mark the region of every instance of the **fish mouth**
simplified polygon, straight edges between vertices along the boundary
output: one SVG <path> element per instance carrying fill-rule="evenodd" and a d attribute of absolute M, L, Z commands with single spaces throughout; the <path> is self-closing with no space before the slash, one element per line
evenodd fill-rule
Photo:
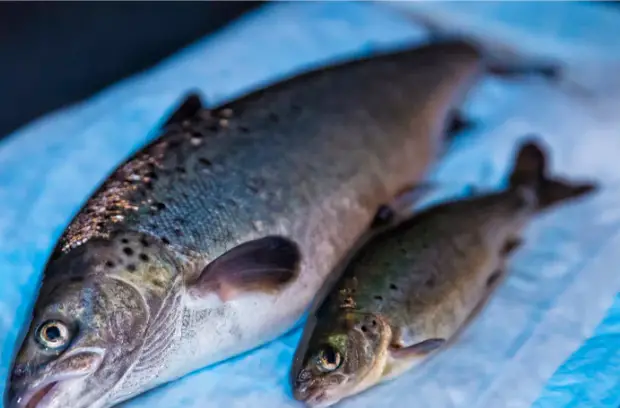
<path fill-rule="evenodd" d="M 338 399 L 331 398 L 326 391 L 318 390 L 312 394 L 308 395 L 304 402 L 306 406 L 314 408 L 325 408 L 330 407 L 335 404 L 340 400 Z"/>
<path fill-rule="evenodd" d="M 51 397 L 55 392 L 58 389 L 59 381 L 53 381 L 43 384 L 34 389 L 29 391 L 23 395 L 16 395 L 9 404 L 9 408 L 42 408 L 49 404 Z"/>
<path fill-rule="evenodd" d="M 89 352 L 71 353 L 65 358 L 61 359 L 57 364 L 55 368 L 62 368 L 61 373 L 41 378 L 28 387 L 23 381 L 9 387 L 9 400 L 7 408 L 45 408 L 58 406 L 58 397 L 69 390 L 73 386 L 85 379 L 95 372 L 99 367 L 102 361 L 102 354 L 91 350 Z M 68 403 L 64 403 L 59 406 L 64 406 Z"/>
<path fill-rule="evenodd" d="M 306 386 L 302 386 L 302 387 L 295 389 L 293 393 L 295 399 L 303 403 L 307 406 L 312 407 L 321 407 L 326 402 L 327 396 L 327 392 L 318 387 Z"/>
<path fill-rule="evenodd" d="M 61 378 L 53 378 L 31 389 L 28 389 L 23 392 L 19 392 L 15 393 L 6 408 L 47 408 L 52 406 L 56 407 L 58 402 L 57 397 L 66 389 L 68 385 L 74 384 L 82 379 L 87 377 L 87 375 L 81 375 L 77 376 L 64 376 Z"/>

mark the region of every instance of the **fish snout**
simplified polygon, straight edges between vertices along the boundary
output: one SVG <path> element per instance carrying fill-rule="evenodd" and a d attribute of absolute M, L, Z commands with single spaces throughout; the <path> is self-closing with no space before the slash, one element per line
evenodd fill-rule
<path fill-rule="evenodd" d="M 316 381 L 311 378 L 305 377 L 303 371 L 295 380 L 293 384 L 293 397 L 298 401 L 308 404 L 313 405 L 314 400 L 320 399 L 322 393 L 319 386 Z"/>
<path fill-rule="evenodd" d="M 104 354 L 101 350 L 90 349 L 86 350 L 75 350 L 36 371 L 31 371 L 24 365 L 15 366 L 12 373 L 10 382 L 5 392 L 5 408 L 43 408 L 55 406 L 70 406 L 70 401 L 57 401 L 63 394 L 67 395 L 70 387 L 78 381 L 92 375 L 99 367 L 103 360 Z"/>
<path fill-rule="evenodd" d="M 298 377 L 293 381 L 293 385 L 292 390 L 294 398 L 299 401 L 305 401 L 309 396 L 311 392 L 312 386 L 312 380 L 308 378 L 303 378 L 303 370 Z"/>

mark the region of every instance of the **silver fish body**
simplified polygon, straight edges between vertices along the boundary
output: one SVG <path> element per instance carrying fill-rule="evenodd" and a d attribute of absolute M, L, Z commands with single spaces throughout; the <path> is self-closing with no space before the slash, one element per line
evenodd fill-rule
<path fill-rule="evenodd" d="M 481 54 L 464 42 L 448 42 L 388 54 L 307 73 L 212 110 L 203 109 L 197 97 L 190 97 L 172 116 L 157 139 L 119 167 L 92 196 L 67 229 L 48 264 L 28 333 L 15 360 L 8 396 L 10 408 L 107 407 L 203 367 L 261 345 L 293 327 L 332 268 L 366 229 L 380 205 L 389 201 L 403 188 L 419 181 L 441 151 L 448 118 L 482 70 Z"/>

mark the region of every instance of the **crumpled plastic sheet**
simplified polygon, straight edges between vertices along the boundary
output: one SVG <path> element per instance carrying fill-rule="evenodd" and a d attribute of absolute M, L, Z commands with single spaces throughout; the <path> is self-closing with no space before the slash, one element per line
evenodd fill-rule
<path fill-rule="evenodd" d="M 418 369 L 342 403 L 341 407 L 431 407 L 504 408 L 617 407 L 620 403 L 620 250 L 620 201 L 617 181 L 620 177 L 620 70 L 620 14 L 610 7 L 568 3 L 415 3 L 406 4 L 411 10 L 432 15 L 451 28 L 458 27 L 462 33 L 502 41 L 525 54 L 558 57 L 570 63 L 570 79 L 556 86 L 536 77 L 517 80 L 484 79 L 464 107 L 477 126 L 459 137 L 431 176 L 441 186 L 425 203 L 466 193 L 469 184 L 491 189 L 502 186 L 518 141 L 527 134 L 536 134 L 552 152 L 552 169 L 562 175 L 600 180 L 604 187 L 596 196 L 542 215 L 527 230 L 526 243 L 510 264 L 510 275 L 472 325 L 468 327 L 453 346 Z M 5 382 L 16 337 L 29 309 L 46 260 L 67 222 L 97 185 L 115 165 L 153 137 L 159 123 L 187 90 L 199 89 L 210 103 L 217 103 L 298 70 L 373 51 L 420 42 L 427 34 L 399 11 L 382 4 L 337 2 L 271 3 L 145 72 L 115 85 L 84 102 L 45 117 L 21 129 L 0 145 L 0 381 Z M 239 357 L 205 369 L 125 403 L 125 407 L 297 407 L 288 387 L 288 372 L 300 332 L 295 330 L 277 340 Z"/>

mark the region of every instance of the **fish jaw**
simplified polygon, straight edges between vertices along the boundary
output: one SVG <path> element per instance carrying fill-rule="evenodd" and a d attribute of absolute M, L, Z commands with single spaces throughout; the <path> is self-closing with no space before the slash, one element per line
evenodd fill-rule
<path fill-rule="evenodd" d="M 388 361 L 388 354 L 387 349 L 378 355 L 373 365 L 365 375 L 362 381 L 358 383 L 354 382 L 342 389 L 326 390 L 321 391 L 318 387 L 314 390 L 311 385 L 304 395 L 299 392 L 296 393 L 295 398 L 305 403 L 308 407 L 317 408 L 326 408 L 334 405 L 347 398 L 354 396 L 363 392 L 384 381 L 383 375 Z"/>
<path fill-rule="evenodd" d="M 72 353 L 61 359 L 52 367 L 40 373 L 37 380 L 29 382 L 20 380 L 25 370 L 21 368 L 14 370 L 13 378 L 7 390 L 5 405 L 9 408 L 59 408 L 67 405 L 67 401 L 75 400 L 82 390 L 87 389 L 88 378 L 100 367 L 105 355 L 104 350 L 92 349 Z M 99 389 L 95 394 L 88 393 L 86 398 L 79 398 L 79 401 L 71 403 L 75 407 L 88 407 L 93 406 L 93 398 L 97 399 L 106 392 Z M 58 374 L 51 374 L 56 367 L 64 367 L 64 371 L 60 369 Z M 22 378 L 27 381 L 27 376 Z"/>
<path fill-rule="evenodd" d="M 16 394 L 11 400 L 7 402 L 7 408 L 53 408 L 66 406 L 66 395 L 71 394 L 71 389 L 80 384 L 80 379 L 66 379 L 57 381 L 51 381 L 34 389 L 28 391 L 22 394 Z M 81 406 L 85 407 L 94 405 L 88 403 L 74 406 Z"/>
<path fill-rule="evenodd" d="M 162 302 L 180 277 L 167 257 L 167 253 L 158 249 L 155 242 L 134 233 L 125 233 L 106 241 L 90 241 L 49 263 L 40 294 L 34 308 L 30 327 L 15 358 L 6 401 L 7 406 L 13 408 L 54 408 L 58 407 L 87 408 L 106 406 L 119 384 L 131 370 L 140 354 L 153 314 L 161 309 Z M 59 348 L 54 349 L 41 340 L 41 328 L 51 321 L 57 321 L 66 327 L 67 343 Z M 128 248 L 133 248 L 133 258 L 130 271 L 119 264 L 120 254 L 130 252 Z M 106 266 L 111 258 L 116 263 L 112 266 Z M 148 259 L 138 262 L 140 254 Z"/>
<path fill-rule="evenodd" d="M 312 340 L 313 346 L 307 351 L 304 367 L 297 374 L 293 386 L 293 394 L 296 399 L 311 407 L 329 407 L 344 399 L 360 393 L 374 386 L 382 381 L 388 359 L 388 346 L 393 333 L 388 321 L 378 314 L 361 313 L 348 311 L 337 317 L 336 323 L 329 324 L 328 320 L 323 320 L 323 327 L 318 329 L 317 336 Z M 335 350 L 342 356 L 340 365 L 333 372 L 326 372 L 317 368 L 317 359 L 326 348 Z M 331 330 L 326 328 L 332 326 Z"/>

